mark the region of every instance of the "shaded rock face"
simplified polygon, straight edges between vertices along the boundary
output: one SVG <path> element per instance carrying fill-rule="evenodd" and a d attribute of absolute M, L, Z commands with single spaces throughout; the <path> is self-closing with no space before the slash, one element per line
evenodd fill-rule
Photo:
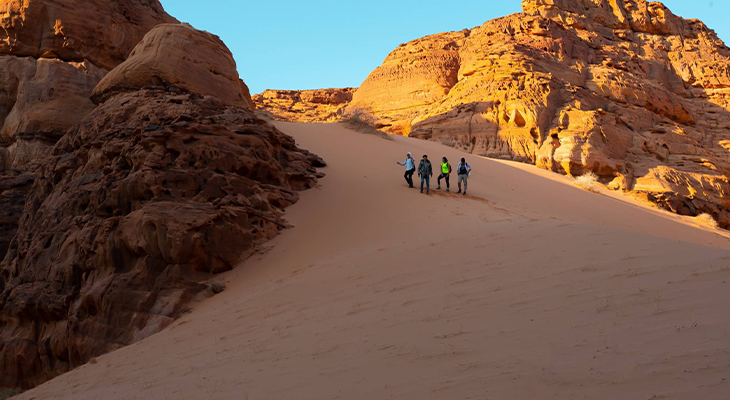
<path fill-rule="evenodd" d="M 474 29 L 428 36 L 399 46 L 363 83 L 346 109 L 366 109 L 391 133 L 438 141 L 479 155 L 533 163 L 540 167 L 571 175 L 594 171 L 613 189 L 633 190 L 676 212 L 693 215 L 708 211 L 726 228 L 730 223 L 727 206 L 730 132 L 730 50 L 700 21 L 678 18 L 660 3 L 635 0 L 523 0 L 523 12 L 488 22 Z"/>
<path fill-rule="evenodd" d="M 134 49 L 126 62 L 109 73 L 94 90 L 93 99 L 99 103 L 119 92 L 139 89 L 144 87 L 160 85 L 181 87 L 189 92 L 205 95 L 212 95 L 230 104 L 236 104 L 249 108 L 251 103 L 247 87 L 239 80 L 235 62 L 232 55 L 218 37 L 207 32 L 199 31 L 186 24 L 164 24 L 154 27 Z M 200 49 L 192 53 L 190 49 Z"/>
<path fill-rule="evenodd" d="M 275 236 L 286 225 L 281 210 L 299 199 L 296 191 L 312 187 L 317 179 L 314 167 L 325 164 L 319 158 L 295 147 L 294 140 L 257 118 L 248 110 L 209 97 L 158 89 L 120 94 L 104 103 L 59 141 L 30 192 L 18 232 L 0 269 L 0 359 L 3 365 L 0 386 L 32 386 L 86 362 L 90 358 L 146 337 L 169 325 L 192 298 L 206 291 L 205 281 L 213 274 L 229 270 L 252 253 L 256 245 Z"/>
<path fill-rule="evenodd" d="M 78 122 L 96 107 L 89 98 L 90 93 L 107 71 L 86 62 L 66 62 L 55 59 L 35 59 L 26 57 L 0 56 L 0 112 L 0 141 L 3 145 L 0 150 L 3 155 L 0 171 L 20 170 L 37 161 L 37 148 L 41 145 L 52 146 L 72 126 Z"/>
<path fill-rule="evenodd" d="M 106 72 L 88 63 L 63 62 L 59 60 L 47 59 L 38 60 L 26 57 L 0 56 L 0 221 L 0 260 L 4 257 L 10 241 L 14 235 L 25 200 L 25 196 L 33 181 L 35 172 L 52 145 L 64 134 L 67 129 L 80 120 L 95 107 L 88 97 L 94 86 Z"/>
<path fill-rule="evenodd" d="M 272 119 L 284 121 L 315 122 L 338 122 L 343 116 L 342 110 L 349 104 L 353 97 L 354 88 L 338 88 L 336 89 L 324 89 L 299 91 L 287 90 L 267 90 L 262 93 L 253 96 L 253 101 L 258 112 Z"/>
<path fill-rule="evenodd" d="M 0 2 L 0 26 L 4 34 L 0 38 L 0 207 L 3 223 L 0 233 L 0 261 L 5 255 L 5 249 L 14 235 L 20 213 L 11 210 L 22 210 L 28 185 L 22 182 L 34 175 L 39 163 L 63 134 L 92 110 L 94 105 L 89 98 L 93 89 L 109 70 L 122 62 L 134 45 L 154 26 L 163 22 L 175 22 L 174 18 L 166 14 L 157 0 L 91 1 L 66 0 L 60 1 L 38 0 Z"/>
<path fill-rule="evenodd" d="M 199 82 L 214 82 L 218 71 L 235 71 L 232 56 L 222 43 L 197 40 L 188 52 L 207 55 L 221 63 L 202 73 L 196 59 L 182 58 L 177 79 L 142 83 L 120 81 L 112 71 L 110 84 L 100 83 L 95 92 L 101 104 L 61 138 L 44 161 L 28 195 L 17 233 L 0 268 L 0 386 L 33 386 L 86 362 L 92 357 L 142 339 L 162 329 L 183 312 L 191 299 L 207 294 L 211 275 L 229 270 L 248 257 L 260 243 L 270 239 L 287 226 L 282 217 L 283 209 L 298 200 L 297 192 L 314 186 L 319 176 L 315 168 L 325 165 L 320 158 L 296 147 L 294 140 L 256 117 L 247 104 L 238 104 L 225 94 L 243 89 L 237 74 L 220 87 L 223 98 L 196 94 Z M 213 37 L 202 32 L 163 26 L 150 32 L 142 43 L 156 49 L 173 36 Z M 137 71 L 147 71 L 165 57 L 164 50 L 157 57 L 131 58 L 117 68 L 135 78 Z"/>

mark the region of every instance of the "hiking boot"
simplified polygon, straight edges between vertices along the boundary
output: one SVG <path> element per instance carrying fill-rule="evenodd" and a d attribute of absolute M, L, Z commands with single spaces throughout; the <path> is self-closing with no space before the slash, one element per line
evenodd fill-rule
<path fill-rule="evenodd" d="M 437 188 L 437 190 L 441 190 L 440 184 Z"/>
<path fill-rule="evenodd" d="M 466 191 L 464 191 L 463 194 L 465 197 L 467 195 Z"/>
<path fill-rule="evenodd" d="M 462 191 L 460 190 L 459 189 L 458 194 L 462 194 Z"/>
<path fill-rule="evenodd" d="M 423 193 L 423 190 L 420 190 L 420 193 Z"/>
<path fill-rule="evenodd" d="M 448 192 L 451 190 L 448 188 L 445 190 Z"/>

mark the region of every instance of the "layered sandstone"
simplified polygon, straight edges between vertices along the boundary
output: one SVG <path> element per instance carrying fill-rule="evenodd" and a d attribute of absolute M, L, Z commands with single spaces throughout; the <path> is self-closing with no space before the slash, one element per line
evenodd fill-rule
<path fill-rule="evenodd" d="M 211 291 L 211 275 L 233 268 L 252 253 L 258 245 L 288 226 L 282 217 L 283 209 L 298 200 L 297 191 L 312 187 L 320 176 L 314 168 L 325 165 L 318 157 L 296 147 L 294 140 L 256 117 L 249 106 L 238 101 L 244 94 L 237 74 L 220 81 L 219 71 L 236 71 L 229 50 L 214 36 L 185 26 L 162 26 L 151 31 L 139 46 L 156 49 L 153 57 L 132 57 L 118 67 L 124 74 L 110 73 L 95 90 L 100 105 L 64 135 L 45 158 L 27 199 L 18 231 L 0 268 L 0 386 L 33 386 L 84 363 L 92 357 L 142 339 L 162 329 L 187 309 L 188 301 Z M 140 82 L 137 78 L 176 57 L 180 68 L 163 71 L 175 74 L 173 78 Z M 207 56 L 201 68 L 196 58 L 178 57 L 176 46 L 164 47 L 162 43 L 188 43 L 187 52 Z M 221 96 L 200 92 L 200 82 L 218 82 Z"/>
<path fill-rule="evenodd" d="M 727 206 L 730 133 L 730 50 L 701 21 L 678 18 L 660 3 L 637 0 L 523 0 L 523 12 L 488 22 L 474 29 L 428 36 L 399 46 L 360 86 L 346 110 L 363 109 L 371 113 L 388 132 L 442 142 L 478 155 L 534 163 L 540 167 L 572 175 L 594 171 L 612 188 L 634 191 L 670 209 L 685 214 L 711 213 L 726 228 L 730 223 Z"/>
<path fill-rule="evenodd" d="M 299 91 L 289 90 L 267 90 L 252 97 L 257 111 L 274 120 L 308 122 L 338 122 L 342 117 L 344 107 L 348 105 L 352 99 L 355 88 L 341 88 L 336 89 L 324 89 Z"/>
<path fill-rule="evenodd" d="M 0 41 L 0 206 L 3 224 L 0 234 L 0 261 L 5 255 L 5 250 L 14 234 L 28 187 L 27 180 L 34 176 L 38 163 L 66 131 L 94 109 L 94 105 L 89 98 L 92 90 L 108 71 L 123 61 L 131 49 L 156 24 L 176 21 L 166 14 L 157 0 L 126 0 L 122 1 L 102 0 L 87 1 L 73 0 L 54 1 L 46 0 L 27 0 L 23 1 L 8 1 L 0 3 L 0 27 L 4 33 Z"/>

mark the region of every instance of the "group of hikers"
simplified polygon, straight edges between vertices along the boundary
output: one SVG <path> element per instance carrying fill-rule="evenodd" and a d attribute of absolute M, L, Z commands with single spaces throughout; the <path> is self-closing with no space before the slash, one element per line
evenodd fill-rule
<path fill-rule="evenodd" d="M 430 193 L 430 179 L 433 175 L 432 165 L 427 155 L 424 155 L 417 168 L 415 160 L 409 151 L 405 162 L 397 162 L 398 165 L 407 167 L 404 177 L 410 188 L 414 188 L 413 175 L 417 172 L 421 180 L 420 192 L 424 193 L 424 182 L 426 187 L 426 194 Z M 458 194 L 466 195 L 468 178 L 471 174 L 472 166 L 466 162 L 465 158 L 461 158 L 461 162 L 457 166 L 457 182 L 459 190 Z M 446 191 L 450 191 L 450 175 L 452 171 L 451 165 L 446 157 L 443 157 L 441 164 L 441 173 L 438 177 L 438 185 L 437 189 L 441 190 L 441 180 L 444 179 L 446 183 Z M 462 182 L 463 184 L 463 192 L 462 189 Z"/>

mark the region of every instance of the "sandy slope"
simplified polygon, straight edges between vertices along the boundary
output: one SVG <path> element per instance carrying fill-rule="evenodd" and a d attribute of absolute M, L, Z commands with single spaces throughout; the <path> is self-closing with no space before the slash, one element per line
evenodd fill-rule
<path fill-rule="evenodd" d="M 673 215 L 643 207 L 617 195 L 596 195 L 573 188 L 565 178 L 527 166 L 469 157 L 475 168 L 469 199 L 441 192 L 426 196 L 405 187 L 401 168 L 394 164 L 409 151 L 459 159 L 459 152 L 434 143 L 398 138 L 393 141 L 345 130 L 337 125 L 278 124 L 281 129 L 293 135 L 301 145 L 325 157 L 327 177 L 287 213 L 295 227 L 269 244 L 268 249 L 225 277 L 229 286 L 224 293 L 204 302 L 169 329 L 142 342 L 113 353 L 20 396 L 24 399 L 60 398 L 79 399 L 481 399 L 723 399 L 730 393 L 730 240 Z"/>

